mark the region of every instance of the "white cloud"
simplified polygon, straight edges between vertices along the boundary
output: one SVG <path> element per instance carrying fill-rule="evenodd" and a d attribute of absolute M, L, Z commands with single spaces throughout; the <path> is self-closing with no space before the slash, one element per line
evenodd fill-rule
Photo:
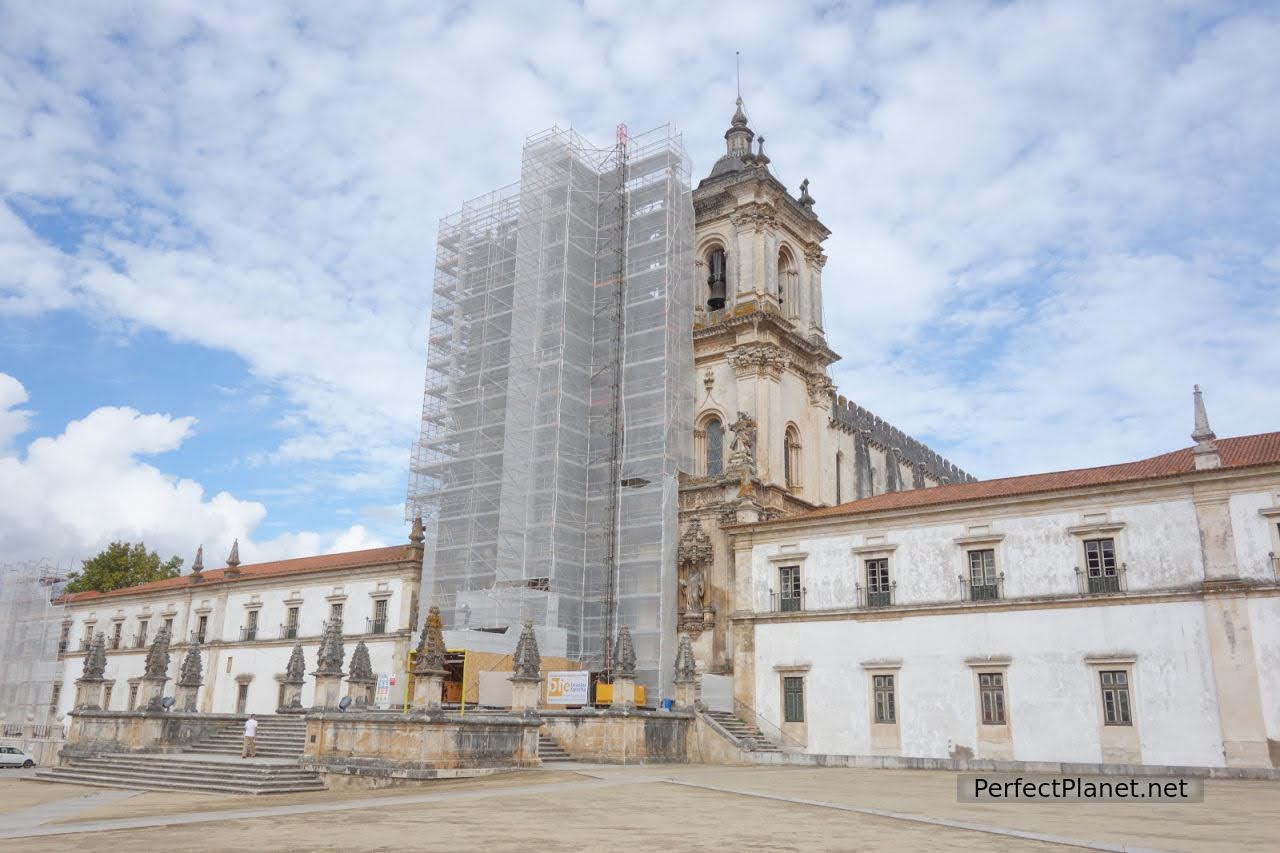
<path fill-rule="evenodd" d="M 14 5 L 0 16 L 0 188 L 13 208 L 0 207 L 0 311 L 40 311 L 69 306 L 237 355 L 289 399 L 288 433 L 268 463 L 343 460 L 331 487 L 360 490 L 385 481 L 388 501 L 398 496 L 417 422 L 436 221 L 463 201 L 516 178 L 521 137 L 558 121 L 607 141 L 619 119 L 638 129 L 671 120 L 684 130 L 699 177 L 718 156 L 732 103 L 733 48 L 743 50 L 743 89 L 755 128 L 766 136 L 775 171 L 793 188 L 807 175 L 827 226 L 826 310 L 841 391 L 983 476 L 1107 461 L 1181 445 L 1186 393 L 1196 380 L 1208 388 L 1220 434 L 1276 428 L 1276 368 L 1274 288 L 1280 287 L 1280 181 L 1272 163 L 1280 137 L 1280 15 L 1266 7 L 1228 11 L 1135 2 L 806 4 L 655 3 L 515 4 L 463 8 L 219 3 L 91 4 L 70 13 Z M 40 239 L 11 211 L 74 210 L 80 242 L 65 252 Z"/>
<path fill-rule="evenodd" d="M 26 431 L 31 415 L 30 411 L 17 408 L 20 404 L 28 402 L 29 396 L 24 386 L 16 378 L 0 372 L 0 452 L 5 451 L 14 438 Z"/>
<path fill-rule="evenodd" d="M 195 419 L 161 414 L 143 414 L 129 408 L 102 407 L 71 423 L 58 436 L 37 438 L 22 453 L 0 453 L 0 554 L 47 559 L 68 567 L 94 554 L 114 539 L 143 541 L 166 557 L 175 554 L 190 563 L 198 544 L 207 546 L 206 566 L 217 567 L 235 538 L 240 538 L 242 559 L 248 562 L 383 545 L 359 525 L 327 533 L 305 532 L 256 541 L 252 535 L 268 514 L 262 503 L 241 500 L 224 491 L 208 497 L 199 482 L 170 475 L 140 459 L 173 451 L 193 435 Z M 13 437 L 25 430 L 24 413 L 13 406 L 26 400 L 25 388 L 14 378 L 0 373 L 0 437 L 8 427 Z"/>

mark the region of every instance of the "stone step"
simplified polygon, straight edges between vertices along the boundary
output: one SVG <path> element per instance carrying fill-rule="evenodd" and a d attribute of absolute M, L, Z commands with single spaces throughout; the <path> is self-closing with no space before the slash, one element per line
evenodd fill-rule
<path fill-rule="evenodd" d="M 563 750 L 555 739 L 548 736 L 539 734 L 539 756 L 542 762 L 546 763 L 565 762 L 575 762 L 575 758 Z"/>
<path fill-rule="evenodd" d="M 155 774 L 202 774 L 211 778 L 229 776 L 239 777 L 288 778 L 314 778 L 315 774 L 292 765 L 266 765 L 249 763 L 235 764 L 220 762 L 203 762 L 184 759 L 162 762 L 123 756 L 96 756 L 85 758 L 75 758 L 63 766 L 74 768 L 95 768 L 126 769 Z"/>
<path fill-rule="evenodd" d="M 159 776 L 153 772 L 139 773 L 81 768 L 59 767 L 37 772 L 35 778 L 45 781 L 104 787 L 162 791 L 169 790 L 251 794 L 288 793 L 326 790 L 318 776 L 310 780 L 215 780 L 181 775 Z"/>
<path fill-rule="evenodd" d="M 194 754 L 243 755 L 243 750 L 241 746 L 198 745 L 183 751 Z M 260 746 L 255 750 L 259 757 L 268 758 L 299 758 L 303 753 L 303 749 L 285 749 L 265 748 Z"/>

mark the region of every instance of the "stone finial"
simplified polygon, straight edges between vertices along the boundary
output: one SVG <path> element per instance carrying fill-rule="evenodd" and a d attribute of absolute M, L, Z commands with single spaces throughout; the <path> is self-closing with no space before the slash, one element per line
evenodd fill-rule
<path fill-rule="evenodd" d="M 540 680 L 540 671 L 541 659 L 532 621 L 525 621 L 522 631 L 513 655 L 513 678 L 518 679 L 535 681 Z"/>
<path fill-rule="evenodd" d="M 186 687 L 197 688 L 202 685 L 202 666 L 200 654 L 200 648 L 198 644 L 192 644 L 188 649 L 184 657 L 177 683 L 177 687 Z"/>
<path fill-rule="evenodd" d="M 444 672 L 445 650 L 439 606 L 432 606 L 424 623 L 416 651 L 413 672 L 414 676 L 440 674 Z"/>
<path fill-rule="evenodd" d="M 812 211 L 813 207 L 815 203 L 815 199 L 809 194 L 809 179 L 805 178 L 800 185 L 801 192 L 798 201 L 803 208 L 808 211 Z"/>
<path fill-rule="evenodd" d="M 197 552 L 192 566 L 191 573 L 198 576 L 204 569 L 203 560 L 203 549 L 202 545 L 197 547 Z"/>
<path fill-rule="evenodd" d="M 103 632 L 97 632 L 91 643 L 84 660 L 81 680 L 88 681 L 99 681 L 104 680 L 106 664 L 105 635 Z"/>
<path fill-rule="evenodd" d="M 225 575 L 230 577 L 239 576 L 240 559 L 238 551 L 238 538 L 233 541 L 233 545 L 231 551 L 226 560 L 226 570 Z"/>
<path fill-rule="evenodd" d="M 347 680 L 351 683 L 362 684 L 371 684 L 376 682 L 377 678 L 373 671 L 368 648 L 362 639 L 357 645 L 353 653 Z"/>
<path fill-rule="evenodd" d="M 1199 385 L 1195 385 L 1193 390 L 1194 412 L 1194 429 L 1191 437 L 1196 443 L 1193 453 L 1196 470 L 1203 470 L 1221 468 L 1222 462 L 1216 444 L 1216 436 L 1209 424 L 1201 390 Z"/>
<path fill-rule="evenodd" d="M 757 140 L 758 149 L 755 158 L 756 165 L 763 167 L 768 165 L 771 161 L 764 151 L 764 145 L 765 139 L 763 136 L 759 136 Z"/>
<path fill-rule="evenodd" d="M 331 618 L 325 625 L 318 653 L 317 668 L 312 674 L 319 676 L 334 676 L 341 677 L 344 654 L 342 638 L 342 620 L 338 618 Z"/>
<path fill-rule="evenodd" d="M 627 626 L 623 625 L 619 629 L 614 657 L 614 676 L 635 678 L 637 658 L 631 634 Z"/>
<path fill-rule="evenodd" d="M 305 666 L 304 655 L 301 643 L 297 643 L 293 648 L 286 669 L 286 673 L 282 683 L 302 685 L 305 681 Z"/>
<path fill-rule="evenodd" d="M 147 653 L 145 664 L 144 678 L 156 680 L 167 680 L 167 674 L 170 661 L 169 647 L 170 641 L 170 633 L 168 627 L 163 627 L 157 633 Z"/>
<path fill-rule="evenodd" d="M 675 670 L 674 683 L 692 683 L 696 681 L 696 663 L 689 634 L 680 633 L 675 662 Z"/>

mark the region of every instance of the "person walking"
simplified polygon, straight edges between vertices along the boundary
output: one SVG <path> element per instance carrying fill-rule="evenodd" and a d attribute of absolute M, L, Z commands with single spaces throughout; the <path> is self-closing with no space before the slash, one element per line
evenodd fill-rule
<path fill-rule="evenodd" d="M 250 758 L 256 756 L 256 731 L 258 726 L 258 722 L 253 714 L 250 714 L 245 723 L 242 756 L 242 758 Z"/>

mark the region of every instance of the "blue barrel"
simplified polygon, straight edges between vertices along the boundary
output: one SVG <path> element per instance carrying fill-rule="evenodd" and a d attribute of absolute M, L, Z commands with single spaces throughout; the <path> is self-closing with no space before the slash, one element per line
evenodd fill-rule
<path fill-rule="evenodd" d="M 668 698 L 662 700 L 661 706 L 663 710 L 668 711 L 673 710 L 674 703 L 672 698 Z"/>

